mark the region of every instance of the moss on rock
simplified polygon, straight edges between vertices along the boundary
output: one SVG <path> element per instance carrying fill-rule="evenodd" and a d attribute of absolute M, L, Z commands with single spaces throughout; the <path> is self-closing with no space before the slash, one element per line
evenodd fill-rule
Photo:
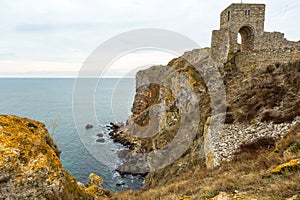
<path fill-rule="evenodd" d="M 78 185 L 75 178 L 70 175 L 62 166 L 59 156 L 60 152 L 46 129 L 44 124 L 30 119 L 17 117 L 18 116 L 0 115 L 0 199 L 85 199 L 83 200 L 94 199 L 97 195 L 90 192 L 86 192 L 83 188 Z M 98 176 L 95 180 L 102 183 L 102 179 Z"/>

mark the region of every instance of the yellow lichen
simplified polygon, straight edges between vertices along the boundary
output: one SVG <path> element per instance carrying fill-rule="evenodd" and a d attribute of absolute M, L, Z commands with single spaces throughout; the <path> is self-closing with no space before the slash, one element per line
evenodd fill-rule
<path fill-rule="evenodd" d="M 181 167 L 187 164 L 182 161 L 178 161 L 177 164 L 177 166 Z"/>
<path fill-rule="evenodd" d="M 103 182 L 103 179 L 99 176 L 93 173 L 92 172 L 89 176 L 88 181 L 89 179 L 88 184 L 90 185 L 94 185 L 101 186 Z"/>
<path fill-rule="evenodd" d="M 182 197 L 181 197 L 177 200 L 191 200 L 191 197 L 189 196 L 184 196 Z"/>
<path fill-rule="evenodd" d="M 90 195 L 94 197 L 96 197 L 96 194 L 99 188 L 97 187 L 99 186 L 93 185 L 89 187 L 84 190 Z"/>
<path fill-rule="evenodd" d="M 71 199 L 78 198 L 91 199 L 92 197 L 85 192 L 82 188 L 78 186 L 76 181 L 62 166 L 59 156 L 60 151 L 57 148 L 53 140 L 47 130 L 44 124 L 30 119 L 17 117 L 16 116 L 0 115 L 0 170 L 1 172 L 10 174 L 12 182 L 9 182 L 10 186 L 6 187 L 14 187 L 16 191 L 22 192 L 24 185 L 32 184 L 32 188 L 38 185 L 37 189 L 41 192 L 46 191 L 46 190 L 59 192 L 54 194 L 59 194 Z M 13 169 L 13 173 L 11 175 L 11 169 Z"/>
<path fill-rule="evenodd" d="M 168 106 L 174 105 L 173 104 L 176 98 L 175 94 L 172 93 L 171 95 L 167 95 L 165 98 L 165 104 Z"/>
<path fill-rule="evenodd" d="M 295 171 L 300 169 L 300 158 L 296 159 L 294 159 L 289 161 L 289 162 L 282 164 L 271 170 L 269 171 L 272 173 L 282 173 L 286 171 Z"/>

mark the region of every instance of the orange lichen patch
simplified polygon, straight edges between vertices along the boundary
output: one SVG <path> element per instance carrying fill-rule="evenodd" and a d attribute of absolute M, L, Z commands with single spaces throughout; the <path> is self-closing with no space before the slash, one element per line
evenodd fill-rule
<path fill-rule="evenodd" d="M 0 135 L 1 146 L 0 153 L 1 154 L 0 161 L 1 168 L 14 169 L 16 173 L 23 173 L 25 169 L 27 173 L 33 173 L 42 170 L 47 166 L 49 168 L 58 168 L 62 167 L 60 160 L 56 153 L 58 151 L 52 139 L 46 131 L 45 125 L 39 122 L 31 120 L 24 118 L 19 118 L 15 116 L 7 116 L 3 115 L 5 116 L 0 116 L 0 124 L 1 128 Z"/>
<path fill-rule="evenodd" d="M 94 197 L 96 196 L 95 193 L 97 193 L 98 189 L 99 189 L 98 186 L 94 185 L 93 185 L 89 187 L 84 190 L 89 194 Z"/>
<path fill-rule="evenodd" d="M 269 171 L 272 173 L 284 173 L 286 171 L 295 171 L 300 169 L 300 158 L 296 159 L 294 159 L 286 163 L 282 164 L 271 170 Z"/>
<path fill-rule="evenodd" d="M 92 196 L 97 198 L 98 197 L 111 197 L 111 195 L 112 195 L 110 191 L 102 188 L 103 187 L 98 187 L 100 186 L 93 184 L 95 185 L 92 185 L 85 189 L 85 192 Z"/>
<path fill-rule="evenodd" d="M 92 172 L 89 176 L 87 185 L 89 186 L 94 185 L 96 185 L 100 187 L 102 185 L 103 181 L 103 179 L 99 176 L 93 173 Z"/>
<path fill-rule="evenodd" d="M 0 177 L 2 177 L 2 181 L 0 183 L 0 198 L 9 198 L 25 199 L 29 197 L 39 199 L 56 199 L 60 198 L 67 199 L 93 199 L 93 197 L 85 192 L 83 188 L 79 187 L 75 178 L 70 175 L 62 166 L 59 156 L 60 152 L 47 130 L 44 124 L 30 119 L 15 117 L 17 116 L 0 115 Z"/>

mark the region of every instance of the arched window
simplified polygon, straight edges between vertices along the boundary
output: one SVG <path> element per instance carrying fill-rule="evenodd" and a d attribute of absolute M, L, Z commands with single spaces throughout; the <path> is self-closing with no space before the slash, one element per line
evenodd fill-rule
<path fill-rule="evenodd" d="M 237 42 L 241 44 L 240 46 L 240 50 L 244 52 L 246 51 L 250 51 L 254 49 L 254 31 L 252 27 L 248 26 L 243 26 L 239 31 L 238 40 Z"/>

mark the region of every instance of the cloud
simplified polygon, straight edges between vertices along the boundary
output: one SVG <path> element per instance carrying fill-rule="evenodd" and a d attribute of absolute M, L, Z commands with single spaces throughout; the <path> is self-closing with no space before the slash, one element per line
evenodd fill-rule
<path fill-rule="evenodd" d="M 3 58 L 13 58 L 17 55 L 16 54 L 12 52 L 9 52 L 5 53 L 0 53 L 0 59 Z"/>
<path fill-rule="evenodd" d="M 65 69 L 64 65 L 70 63 L 70 66 L 80 66 L 87 56 L 99 45 L 110 38 L 123 32 L 139 28 L 160 28 L 172 30 L 185 35 L 195 41 L 201 46 L 210 46 L 211 30 L 219 28 L 219 13 L 233 2 L 230 0 L 214 0 L 210 1 L 198 0 L 186 0 L 185 2 L 178 0 L 167 0 L 163 1 L 159 0 L 144 1 L 134 0 L 113 0 L 107 1 L 99 0 L 63 0 L 41 1 L 34 0 L 16 1 L 2 0 L 0 3 L 0 64 L 1 72 L 11 72 L 11 67 L 15 69 L 13 73 L 17 73 L 24 68 L 33 72 L 46 70 L 55 72 L 56 67 L 51 66 L 62 66 L 62 71 L 70 71 Z M 300 15 L 299 9 L 300 3 L 294 0 L 264 0 L 267 5 L 265 26 L 267 31 L 278 31 L 285 32 L 288 39 L 295 40 L 299 40 L 299 27 L 295 24 Z M 5 60 L 10 60 L 12 63 L 9 68 L 2 65 Z M 244 3 L 252 2 L 261 4 L 262 0 L 244 0 Z M 44 66 L 33 64 L 41 61 L 46 65 Z M 79 69 L 77 67 L 71 68 L 72 73 Z"/>
<path fill-rule="evenodd" d="M 80 69 L 80 65 L 72 63 L 51 62 L 41 61 L 37 61 L 23 60 L 19 61 L 13 60 L 0 60 L 0 77 L 35 77 L 40 75 L 44 77 L 63 76 L 61 77 L 66 76 L 67 77 L 76 75 L 79 69 Z"/>
<path fill-rule="evenodd" d="M 81 68 L 81 64 L 76 63 L 36 61 L 24 60 L 0 60 L 0 77 L 36 77 L 40 75 L 42 77 L 76 77 Z M 121 57 L 117 59 L 108 66 L 102 66 L 100 62 L 96 64 L 103 68 L 101 69 L 106 73 L 102 74 L 95 74 L 96 79 L 101 76 L 105 78 L 110 77 L 122 77 L 133 78 L 138 70 L 144 69 L 154 65 L 159 65 L 163 64 L 166 65 L 175 55 L 167 52 L 159 51 L 155 51 L 143 51 L 130 53 Z"/>

